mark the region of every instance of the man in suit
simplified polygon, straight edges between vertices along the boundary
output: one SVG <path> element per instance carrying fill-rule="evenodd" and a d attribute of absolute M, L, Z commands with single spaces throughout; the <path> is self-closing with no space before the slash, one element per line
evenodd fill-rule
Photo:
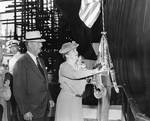
<path fill-rule="evenodd" d="M 39 31 L 31 31 L 26 33 L 27 51 L 27 53 L 25 54 L 20 58 L 19 59 L 14 66 L 13 73 L 14 82 L 13 87 L 14 95 L 17 103 L 19 107 L 20 112 L 24 120 L 29 121 L 27 120 L 38 121 L 45 121 L 46 115 L 47 106 L 53 107 L 54 106 L 54 102 L 53 102 L 50 94 L 48 88 L 48 80 L 47 73 L 45 69 L 44 64 L 41 59 L 41 58 L 38 57 L 38 53 L 40 52 L 42 46 L 42 42 L 46 42 L 45 41 L 44 39 L 41 39 L 41 35 Z"/>

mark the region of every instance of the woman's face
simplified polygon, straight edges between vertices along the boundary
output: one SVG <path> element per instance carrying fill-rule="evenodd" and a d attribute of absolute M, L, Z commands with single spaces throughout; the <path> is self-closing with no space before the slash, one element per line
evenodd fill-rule
<path fill-rule="evenodd" d="M 74 49 L 69 52 L 68 53 L 69 58 L 70 58 L 75 61 L 78 59 L 78 51 L 75 49 L 77 48 Z"/>

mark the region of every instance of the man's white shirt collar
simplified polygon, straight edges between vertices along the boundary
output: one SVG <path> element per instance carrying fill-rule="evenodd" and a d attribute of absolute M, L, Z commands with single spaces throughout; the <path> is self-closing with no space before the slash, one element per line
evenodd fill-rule
<path fill-rule="evenodd" d="M 32 52 L 27 51 L 27 52 L 33 60 L 37 66 L 36 56 L 31 53 Z"/>

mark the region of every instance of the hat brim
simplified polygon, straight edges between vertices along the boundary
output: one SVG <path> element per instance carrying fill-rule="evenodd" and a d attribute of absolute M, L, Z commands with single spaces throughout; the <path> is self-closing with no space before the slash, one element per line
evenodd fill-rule
<path fill-rule="evenodd" d="M 60 49 L 59 52 L 60 54 L 64 54 L 78 47 L 80 45 L 78 44 L 74 45 L 73 47 L 64 49 Z"/>
<path fill-rule="evenodd" d="M 46 42 L 46 40 L 45 39 L 41 39 L 29 40 L 29 39 L 25 41 L 30 42 Z"/>

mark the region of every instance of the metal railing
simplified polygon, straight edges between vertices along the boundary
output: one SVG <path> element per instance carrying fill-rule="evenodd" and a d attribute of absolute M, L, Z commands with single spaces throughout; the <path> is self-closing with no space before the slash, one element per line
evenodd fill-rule
<path fill-rule="evenodd" d="M 122 110 L 124 115 L 125 121 L 150 121 L 150 118 L 145 115 L 145 114 L 141 112 L 138 105 L 135 100 L 130 93 L 127 86 L 126 85 L 125 83 L 123 86 L 119 86 L 120 90 L 121 90 L 122 104 Z"/>

